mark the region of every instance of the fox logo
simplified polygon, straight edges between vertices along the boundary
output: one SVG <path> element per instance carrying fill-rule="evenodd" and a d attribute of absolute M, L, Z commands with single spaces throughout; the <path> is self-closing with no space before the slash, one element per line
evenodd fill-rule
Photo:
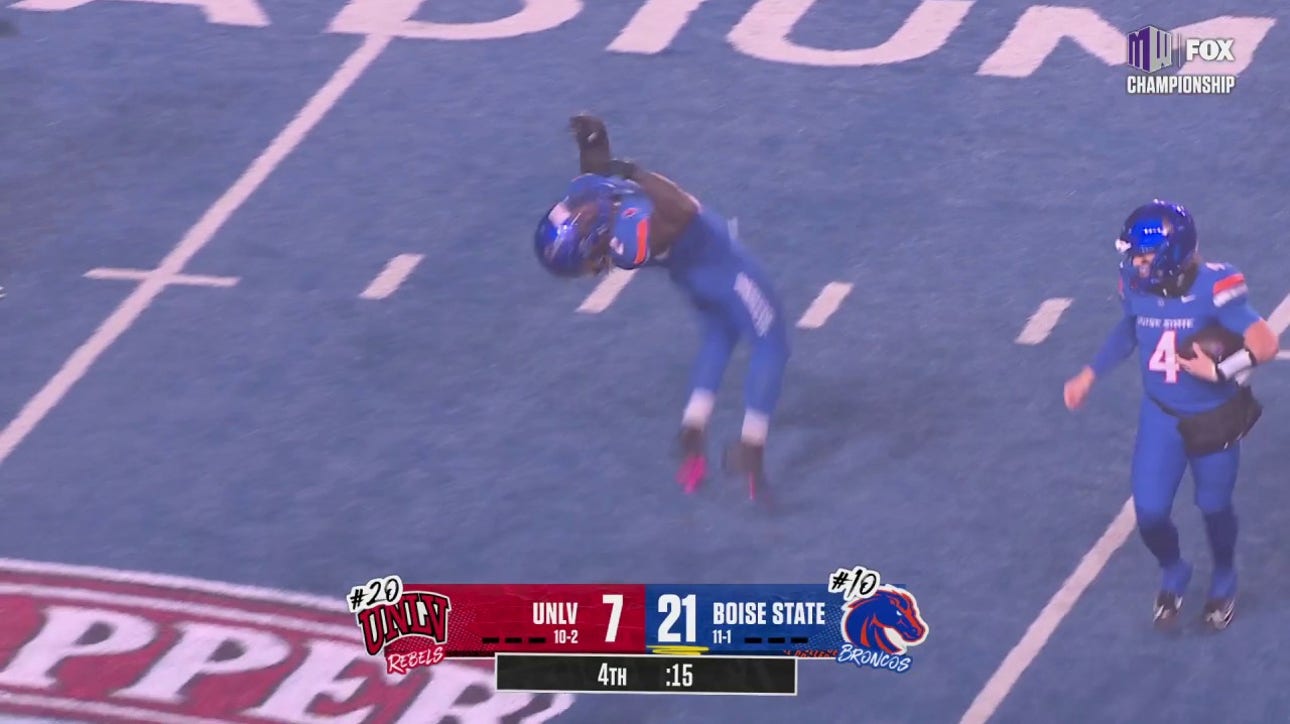
<path fill-rule="evenodd" d="M 919 612 L 916 600 L 908 591 L 894 586 L 882 585 L 871 596 L 850 602 L 843 606 L 845 612 L 841 622 L 843 638 L 855 647 L 895 655 L 902 655 L 911 647 L 922 643 L 928 636 L 929 628 Z"/>

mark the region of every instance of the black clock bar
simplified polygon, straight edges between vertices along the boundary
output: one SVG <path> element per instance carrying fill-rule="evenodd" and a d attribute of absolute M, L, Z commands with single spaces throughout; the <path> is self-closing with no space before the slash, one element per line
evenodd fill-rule
<path fill-rule="evenodd" d="M 795 696 L 797 692 L 797 659 L 792 657 L 770 657 L 544 654 L 520 654 L 498 653 L 495 661 L 496 687 L 499 691 L 593 693 L 655 693 Z"/>

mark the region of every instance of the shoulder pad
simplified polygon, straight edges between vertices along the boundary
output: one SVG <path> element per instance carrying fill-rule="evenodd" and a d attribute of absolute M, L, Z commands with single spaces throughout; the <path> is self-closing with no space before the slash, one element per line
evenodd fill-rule
<path fill-rule="evenodd" d="M 623 198 L 613 228 L 613 238 L 610 243 L 610 252 L 616 266 L 623 269 L 635 269 L 648 262 L 651 256 L 649 245 L 653 206 L 649 197 L 642 193 L 628 195 Z"/>
<path fill-rule="evenodd" d="M 1215 307 L 1221 307 L 1235 300 L 1248 294 L 1248 287 L 1244 275 L 1232 265 L 1226 264 L 1207 263 L 1206 268 L 1211 274 L 1210 279 L 1213 279 L 1210 292 Z"/>

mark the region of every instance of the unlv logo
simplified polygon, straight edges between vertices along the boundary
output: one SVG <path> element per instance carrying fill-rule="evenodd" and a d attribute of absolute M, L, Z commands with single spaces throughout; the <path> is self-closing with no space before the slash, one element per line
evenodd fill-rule
<path fill-rule="evenodd" d="M 389 673 L 406 674 L 408 670 L 421 666 L 430 666 L 442 662 L 446 656 L 447 618 L 452 604 L 447 596 L 429 591 L 407 590 L 397 575 L 369 581 L 366 585 L 352 589 L 347 601 L 363 634 L 365 649 L 372 657 L 384 652 Z"/>

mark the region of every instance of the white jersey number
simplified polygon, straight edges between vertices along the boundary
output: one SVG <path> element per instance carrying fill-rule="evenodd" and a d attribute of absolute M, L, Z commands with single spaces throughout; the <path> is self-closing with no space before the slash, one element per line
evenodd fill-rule
<path fill-rule="evenodd" d="M 1165 330 L 1149 360 L 1148 367 L 1150 371 L 1164 373 L 1166 383 L 1172 384 L 1177 383 L 1180 368 L 1177 357 L 1176 348 L 1176 330 Z"/>

